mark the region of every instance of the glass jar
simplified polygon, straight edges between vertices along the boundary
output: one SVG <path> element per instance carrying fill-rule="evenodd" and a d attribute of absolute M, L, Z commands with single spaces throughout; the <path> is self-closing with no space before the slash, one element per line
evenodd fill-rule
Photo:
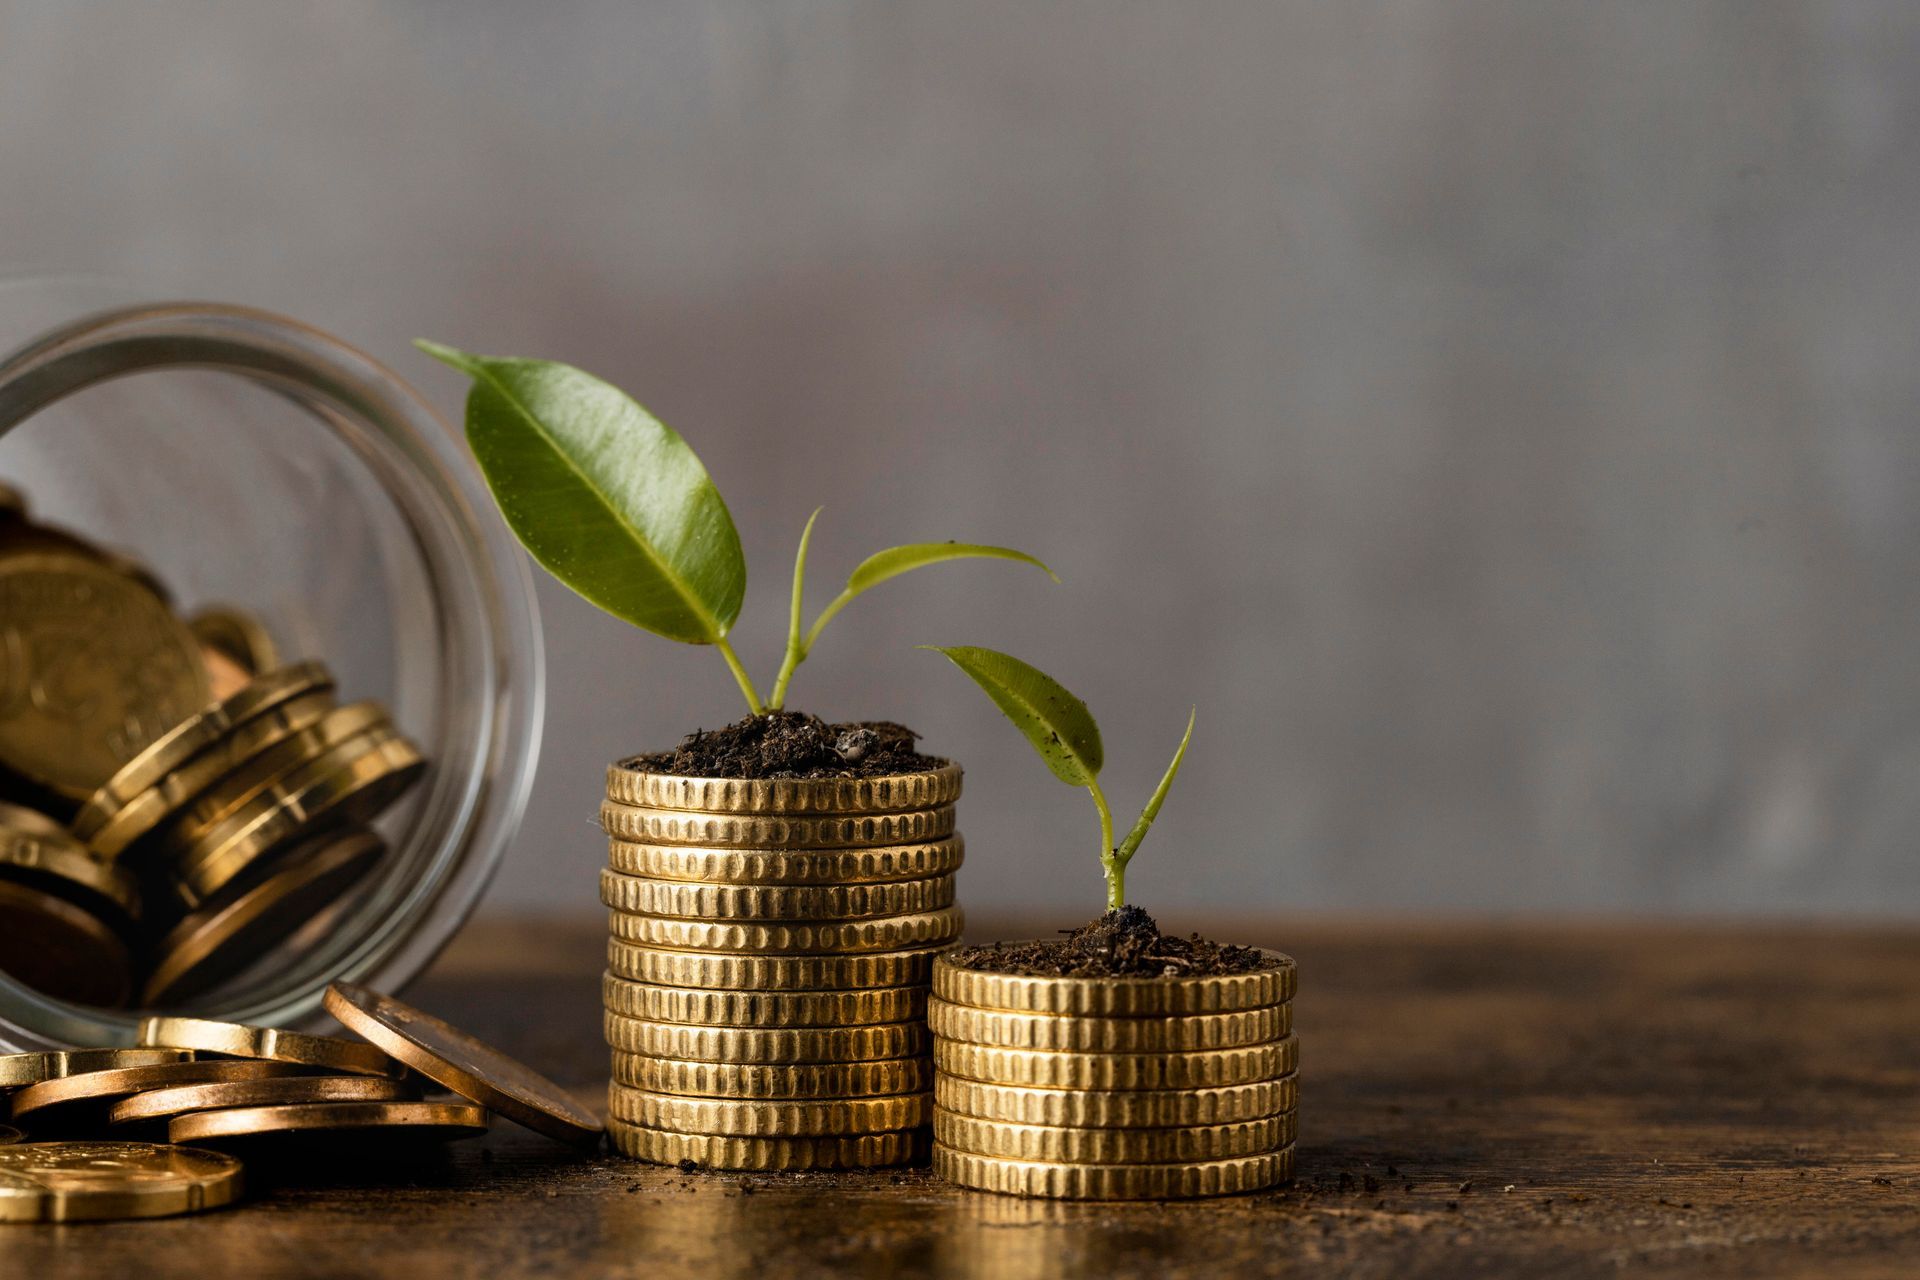
<path fill-rule="evenodd" d="M 289 659 L 317 657 L 333 668 L 343 699 L 378 698 L 432 763 L 425 780 L 379 824 L 392 851 L 347 906 L 286 948 L 286 964 L 184 1006 L 198 1015 L 286 1027 L 314 1021 L 326 983 L 340 976 L 393 991 L 425 966 L 473 908 L 519 824 L 534 770 L 542 718 L 544 667 L 531 576 L 489 503 L 459 437 L 391 370 L 335 338 L 282 316 L 225 304 L 129 302 L 125 289 L 95 280 L 0 279 L 0 476 L 29 496 L 34 515 L 145 562 L 185 610 L 213 601 L 240 605 L 264 621 Z M 139 1015 L 63 1004 L 0 974 L 0 1050 L 131 1043 Z"/>

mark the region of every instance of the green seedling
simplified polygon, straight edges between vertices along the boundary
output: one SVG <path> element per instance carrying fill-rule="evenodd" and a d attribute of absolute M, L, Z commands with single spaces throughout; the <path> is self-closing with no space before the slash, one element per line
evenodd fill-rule
<path fill-rule="evenodd" d="M 1085 703 L 1041 671 L 1010 655 L 985 648 L 921 646 L 943 654 L 976 683 L 1023 734 L 1056 777 L 1068 785 L 1086 787 L 1097 806 L 1101 831 L 1100 861 L 1106 878 L 1107 908 L 1115 911 L 1126 904 L 1125 875 L 1127 866 L 1157 816 L 1179 770 L 1191 738 L 1195 716 L 1191 712 L 1186 731 L 1167 770 L 1128 835 L 1115 847 L 1112 811 L 1098 780 L 1105 759 L 1099 730 Z"/>
<path fill-rule="evenodd" d="M 913 544 L 886 549 L 864 560 L 808 629 L 801 626 L 808 543 L 819 509 L 805 525 L 796 557 L 787 648 L 769 697 L 763 700 L 728 639 L 745 597 L 746 566 L 738 533 L 720 493 L 689 444 L 617 387 L 566 364 L 528 359 L 487 357 L 420 340 L 420 349 L 473 379 L 466 409 L 466 434 L 486 481 L 510 528 L 533 557 L 562 583 L 608 613 L 669 639 L 718 649 L 756 716 L 782 709 L 794 671 L 808 657 L 824 628 L 851 600 L 887 580 L 923 566 L 964 558 L 993 558 L 1028 563 L 1054 576 L 1043 562 L 1016 549 L 951 542 Z"/>

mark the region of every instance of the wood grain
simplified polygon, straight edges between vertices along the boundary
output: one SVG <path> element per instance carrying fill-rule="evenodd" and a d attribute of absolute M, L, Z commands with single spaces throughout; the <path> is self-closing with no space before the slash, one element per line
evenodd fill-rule
<path fill-rule="evenodd" d="M 425 1280 L 470 1276 L 1156 1276 L 1911 1276 L 1920 1257 L 1920 930 L 1605 924 L 1444 925 L 1379 922 L 1217 926 L 1209 933 L 1289 949 L 1301 963 L 1296 1022 L 1303 1046 L 1300 1181 L 1277 1193 L 1194 1205 L 1096 1206 L 1036 1204 L 954 1191 L 921 1172 L 786 1177 L 688 1174 L 605 1158 L 582 1158 L 508 1126 L 434 1164 L 299 1176 L 231 1211 L 170 1222 L 0 1228 L 0 1276 L 367 1276 Z M 601 923 L 493 922 L 472 927 L 409 998 L 579 1088 L 596 1107 L 605 1072 L 598 1013 Z M 1032 933 L 986 921 L 973 937 Z"/>

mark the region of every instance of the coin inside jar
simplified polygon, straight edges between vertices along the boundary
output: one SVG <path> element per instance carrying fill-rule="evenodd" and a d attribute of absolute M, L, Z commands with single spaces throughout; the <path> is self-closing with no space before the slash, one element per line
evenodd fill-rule
<path fill-rule="evenodd" d="M 315 1139 L 346 1137 L 356 1140 L 379 1137 L 405 1141 L 445 1141 L 483 1135 L 490 1125 L 486 1109 L 466 1103 L 404 1102 L 325 1102 L 282 1106 L 241 1107 L 194 1112 L 174 1117 L 169 1124 L 169 1140 L 178 1143 L 220 1142 L 241 1139 L 287 1138 L 297 1135 Z"/>
<path fill-rule="evenodd" d="M 218 1153 L 157 1144 L 118 1142 L 51 1142 L 0 1146 L 0 1221 L 71 1221 L 161 1217 L 216 1208 L 233 1202 L 241 1195 L 243 1166 L 237 1159 Z"/>
<path fill-rule="evenodd" d="M 250 966 L 301 923 L 346 893 L 381 857 L 387 847 L 377 835 L 361 831 L 326 835 L 288 854 L 269 878 L 223 903 L 216 902 L 183 918 L 154 948 L 154 962 L 142 994 L 142 1003 L 152 1008 L 208 990 Z"/>
<path fill-rule="evenodd" d="M 108 1114 L 109 1122 L 119 1124 L 166 1119 L 185 1113 L 241 1107 L 283 1106 L 329 1102 L 391 1102 L 419 1100 L 419 1090 L 403 1080 L 366 1076 L 315 1076 L 276 1077 L 155 1089 L 129 1096 L 116 1103 Z"/>
<path fill-rule="evenodd" d="M 211 605 L 198 610 L 188 620 L 188 628 L 199 642 L 250 678 L 276 667 L 278 650 L 270 632 L 257 616 L 232 606 Z"/>
<path fill-rule="evenodd" d="M 46 995 L 80 1004 L 114 1008 L 125 1003 L 132 989 L 132 960 L 124 939 L 101 917 L 38 887 L 0 880 L 0 971 Z"/>
<path fill-rule="evenodd" d="M 597 1145 L 604 1128 L 596 1117 L 557 1085 L 521 1063 L 444 1022 L 395 999 L 354 984 L 334 982 L 324 997 L 325 1007 L 334 1017 L 402 1062 L 458 1094 L 493 1108 L 520 1124 L 566 1143 L 581 1146 Z"/>

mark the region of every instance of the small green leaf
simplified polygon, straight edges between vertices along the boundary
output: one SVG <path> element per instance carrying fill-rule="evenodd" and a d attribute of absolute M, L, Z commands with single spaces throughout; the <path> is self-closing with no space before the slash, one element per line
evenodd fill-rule
<path fill-rule="evenodd" d="M 883 550 L 867 558 L 851 573 L 847 587 L 848 596 L 857 595 L 891 578 L 923 566 L 962 558 L 993 558 L 1017 561 L 1037 567 L 1058 582 L 1058 576 L 1046 565 L 1035 557 L 1010 548 L 953 542 L 941 542 L 904 545 Z"/>
<path fill-rule="evenodd" d="M 698 457 L 682 438 L 613 385 L 564 364 L 537 360 L 485 357 L 420 340 L 420 349 L 474 379 L 467 405 L 466 430 L 473 452 L 510 528 L 536 559 L 565 585 L 608 612 L 669 639 L 712 645 L 727 637 L 743 602 L 746 572 L 740 540 L 725 504 Z"/>
<path fill-rule="evenodd" d="M 979 685 L 1029 741 L 1058 779 L 1073 786 L 1093 786 L 1103 765 L 1103 749 L 1097 725 L 1084 703 L 1047 675 L 1010 655 L 984 648 L 922 646 L 942 653 Z"/>
<path fill-rule="evenodd" d="M 1158 815 L 1165 799 L 1178 773 L 1190 742 L 1198 708 L 1191 712 L 1184 736 L 1169 766 L 1137 822 L 1121 843 L 1114 856 L 1124 865 L 1135 852 Z"/>

